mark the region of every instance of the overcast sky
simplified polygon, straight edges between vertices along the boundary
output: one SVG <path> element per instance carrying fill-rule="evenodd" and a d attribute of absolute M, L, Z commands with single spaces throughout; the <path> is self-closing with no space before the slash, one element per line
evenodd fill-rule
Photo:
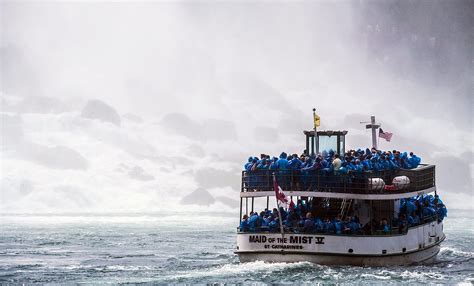
<path fill-rule="evenodd" d="M 316 107 L 321 117 L 323 129 L 349 130 L 347 141 L 350 148 L 367 147 L 370 143 L 370 134 L 359 123 L 375 115 L 386 131 L 395 133 L 392 143 L 381 142 L 382 148 L 412 151 L 422 156 L 423 162 L 437 164 L 438 187 L 450 195 L 454 207 L 472 207 L 473 165 L 474 1 L 408 1 L 253 1 L 105 2 L 101 3 L 81 2 L 1 1 L 0 6 L 1 28 L 0 56 L 2 108 L 3 119 L 2 137 L 11 136 L 21 127 L 21 140 L 42 148 L 68 147 L 89 162 L 79 168 L 83 179 L 103 176 L 99 167 L 114 163 L 109 169 L 116 171 L 121 161 L 112 154 L 103 160 L 94 161 L 95 140 L 130 150 L 150 148 L 153 158 L 174 158 L 185 165 L 185 149 L 201 155 L 188 164 L 189 170 L 169 170 L 173 175 L 188 174 L 190 183 L 182 188 L 183 196 L 195 189 L 238 189 L 238 172 L 248 156 L 262 153 L 301 152 L 304 147 L 302 130 L 311 128 L 311 108 Z M 63 176 L 54 157 L 46 159 L 30 154 L 31 146 L 21 149 L 2 143 L 2 194 L 4 199 L 27 182 L 24 204 L 39 199 L 31 197 L 33 192 L 52 188 L 44 182 Z M 122 121 L 132 118 L 144 123 L 137 126 L 123 124 L 108 137 L 82 122 L 76 133 L 71 133 L 70 124 L 79 124 L 76 118 L 89 100 L 101 100 L 120 114 Z M 158 178 L 165 173 L 163 166 L 136 158 L 127 168 L 139 167 Z M 210 166 L 219 169 L 212 160 L 223 163 L 229 182 L 208 183 Z M 65 188 L 84 189 L 86 199 L 93 191 L 93 185 L 85 186 L 69 182 Z M 141 132 L 152 141 L 131 140 Z M 30 168 L 31 178 L 22 177 L 21 170 Z M 238 199 L 238 193 L 229 193 L 228 198 Z M 160 188 L 160 182 L 146 188 Z M 122 209 L 134 209 L 123 202 Z M 220 197 L 211 191 L 211 200 Z M 54 127 L 53 122 L 62 122 L 61 127 Z M 11 210 L 23 209 L 13 204 Z M 82 205 L 94 203 L 86 200 Z"/>

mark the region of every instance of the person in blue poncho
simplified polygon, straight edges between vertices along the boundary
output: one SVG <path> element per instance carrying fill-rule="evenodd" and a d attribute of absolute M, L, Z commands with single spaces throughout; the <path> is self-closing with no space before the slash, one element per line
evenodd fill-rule
<path fill-rule="evenodd" d="M 398 221 L 399 233 L 406 233 L 407 229 L 410 224 L 409 219 L 408 221 L 405 214 L 401 214 Z"/>
<path fill-rule="evenodd" d="M 418 166 L 421 162 L 421 158 L 417 156 L 412 152 L 410 152 L 410 158 L 407 159 L 407 162 L 410 168 L 417 168 Z"/>
<path fill-rule="evenodd" d="M 242 232 L 247 232 L 249 230 L 248 225 L 248 215 L 246 214 L 244 214 L 242 220 L 241 219 L 239 230 Z"/>
<path fill-rule="evenodd" d="M 284 208 L 280 206 L 279 209 L 279 210 L 282 220 L 286 220 L 287 216 L 288 216 L 289 212 L 285 211 L 285 209 Z M 278 217 L 278 213 L 277 211 L 277 215 Z M 275 208 L 274 210 L 276 210 Z"/>
<path fill-rule="evenodd" d="M 434 196 L 433 203 L 435 206 L 441 204 L 443 204 L 442 200 L 441 200 L 437 194 Z"/>
<path fill-rule="evenodd" d="M 420 217 L 415 213 L 417 212 L 412 212 L 408 217 L 408 221 L 409 225 L 416 225 L 420 224 Z"/>
<path fill-rule="evenodd" d="M 261 221 L 261 227 L 264 229 L 268 229 L 269 224 L 271 220 L 269 216 L 264 212 L 263 213 L 263 217 L 261 212 L 262 223 Z"/>
<path fill-rule="evenodd" d="M 400 162 L 401 168 L 408 169 L 410 169 L 410 164 L 408 162 L 408 157 L 407 152 L 403 152 L 400 156 Z"/>
<path fill-rule="evenodd" d="M 253 164 L 253 157 L 249 157 L 248 160 L 248 161 L 244 166 L 244 170 L 249 171 L 250 171 L 250 169 Z"/>
<path fill-rule="evenodd" d="M 270 220 L 269 226 L 269 230 L 272 232 L 277 232 L 280 228 L 280 224 L 278 216 L 276 217 L 271 221 Z"/>
<path fill-rule="evenodd" d="M 261 170 L 268 169 L 269 167 L 269 162 L 266 158 L 262 158 L 264 159 L 261 159 L 259 163 L 258 163 L 256 168 L 259 170 Z"/>
<path fill-rule="evenodd" d="M 362 165 L 360 160 L 358 159 L 356 159 L 354 164 L 353 165 L 353 171 L 358 174 L 361 174 L 363 170 L 363 165 Z"/>
<path fill-rule="evenodd" d="M 253 157 L 249 157 L 248 160 L 248 161 L 244 166 L 244 171 L 250 172 L 249 171 L 251 170 L 253 163 Z M 247 173 L 244 178 L 244 184 L 247 188 L 249 186 L 250 180 L 250 175 Z"/>
<path fill-rule="evenodd" d="M 414 212 L 416 212 L 417 208 L 414 201 L 411 199 L 407 199 L 409 200 L 406 200 L 405 204 L 406 210 L 406 214 L 409 215 L 413 213 Z"/>
<path fill-rule="evenodd" d="M 324 224 L 322 220 L 318 217 L 317 216 L 314 220 L 314 228 L 316 232 L 323 232 L 325 231 L 324 226 Z"/>
<path fill-rule="evenodd" d="M 251 212 L 249 217 L 248 220 L 248 225 L 249 229 L 251 232 L 255 232 L 257 227 L 258 227 L 257 222 L 257 221 L 259 218 L 258 214 L 253 212 Z"/>
<path fill-rule="evenodd" d="M 300 185 L 300 179 L 299 172 L 301 167 L 303 163 L 299 158 L 297 154 L 293 154 L 290 158 L 290 159 L 287 166 L 292 175 L 291 178 L 292 179 L 291 184 L 293 189 L 298 189 Z"/>
<path fill-rule="evenodd" d="M 334 219 L 334 222 L 333 222 L 336 234 L 341 234 L 343 229 L 343 222 L 341 220 L 340 214 L 338 217 Z"/>
<path fill-rule="evenodd" d="M 248 165 L 248 169 L 245 171 L 248 171 L 248 179 L 249 187 L 253 188 L 256 187 L 258 179 L 258 178 L 254 171 L 255 171 L 258 163 L 258 158 L 256 157 L 255 156 L 252 160 L 252 164 L 250 164 Z"/>
<path fill-rule="evenodd" d="M 390 228 L 386 219 L 383 219 L 381 223 L 382 232 L 385 234 L 388 234 L 390 232 Z"/>
<path fill-rule="evenodd" d="M 388 161 L 389 165 L 389 169 L 394 170 L 398 169 L 400 168 L 395 158 L 393 157 L 391 157 Z"/>
<path fill-rule="evenodd" d="M 284 222 L 285 227 L 289 228 L 293 228 L 297 226 L 298 220 L 298 218 L 294 210 L 290 210 L 290 211 L 287 217 Z"/>
<path fill-rule="evenodd" d="M 278 170 L 278 167 L 277 162 L 278 158 L 277 157 L 273 157 L 271 160 L 271 162 L 269 168 L 271 170 Z"/>
<path fill-rule="evenodd" d="M 288 169 L 288 165 L 287 154 L 284 152 L 282 152 L 279 158 L 276 163 L 276 166 L 278 170 L 277 182 L 283 189 L 287 188 L 289 182 L 288 177 L 289 174 Z"/>
<path fill-rule="evenodd" d="M 303 217 L 303 214 L 306 213 L 306 208 L 305 208 L 301 199 L 300 199 L 296 201 L 298 202 L 297 203 L 294 209 L 295 212 L 297 216 L 302 217 Z"/>
<path fill-rule="evenodd" d="M 391 169 L 391 165 L 387 157 L 387 155 L 386 157 L 385 155 L 381 157 L 381 165 L 383 170 L 387 170 Z"/>
<path fill-rule="evenodd" d="M 314 165 L 314 161 L 308 156 L 304 156 L 304 161 L 301 166 L 300 170 L 301 174 L 301 181 L 302 187 L 304 191 L 307 191 L 311 184 L 311 172 L 315 166 Z"/>
<path fill-rule="evenodd" d="M 311 233 L 314 232 L 315 228 L 313 220 L 312 215 L 309 211 L 306 215 L 306 219 L 305 219 L 303 228 L 303 232 L 307 233 Z"/>
<path fill-rule="evenodd" d="M 272 188 L 272 178 L 269 174 L 268 170 L 270 166 L 270 163 L 268 159 L 264 158 L 262 159 L 261 159 L 256 168 L 257 174 L 257 176 L 256 183 L 259 189 L 267 189 L 267 190 Z"/>
<path fill-rule="evenodd" d="M 372 166 L 374 171 L 381 171 L 385 169 L 385 168 L 382 162 L 383 161 L 382 157 L 381 157 L 377 155 L 372 158 Z"/>
<path fill-rule="evenodd" d="M 334 223 L 328 218 L 330 217 L 326 217 L 323 223 L 323 228 L 325 233 L 333 233 L 335 232 L 335 228 Z"/>
<path fill-rule="evenodd" d="M 424 219 L 426 217 L 434 216 L 436 214 L 436 210 L 434 208 L 429 202 L 430 201 L 426 200 L 424 202 L 423 211 L 423 215 Z"/>
<path fill-rule="evenodd" d="M 354 169 L 353 168 L 353 165 L 349 157 L 344 157 L 341 163 L 341 165 L 339 169 L 339 174 L 348 174 L 350 170 Z"/>
<path fill-rule="evenodd" d="M 299 158 L 296 153 L 291 156 L 291 158 L 288 163 L 288 169 L 293 170 L 299 170 L 301 167 L 303 163 Z"/>
<path fill-rule="evenodd" d="M 360 229 L 360 223 L 358 223 L 354 217 L 352 218 L 351 218 L 349 223 L 348 224 L 348 228 L 349 228 L 351 233 L 354 234 L 358 233 Z"/>
<path fill-rule="evenodd" d="M 442 204 L 438 204 L 437 212 L 438 216 L 438 220 L 441 221 L 443 221 L 446 216 L 447 218 L 447 209 L 445 205 L 441 203 Z"/>
<path fill-rule="evenodd" d="M 287 154 L 284 152 L 283 151 L 280 155 L 280 156 L 276 163 L 279 170 L 286 170 L 288 169 L 288 165 Z"/>
<path fill-rule="evenodd" d="M 363 167 L 364 171 L 368 171 L 372 170 L 372 164 L 370 158 L 371 160 L 371 156 L 370 155 L 366 157 L 364 157 L 364 158 L 361 162 L 361 163 Z"/>

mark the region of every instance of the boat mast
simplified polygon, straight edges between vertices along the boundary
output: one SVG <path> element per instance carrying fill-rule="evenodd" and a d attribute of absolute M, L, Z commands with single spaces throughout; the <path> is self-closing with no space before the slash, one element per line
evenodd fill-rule
<path fill-rule="evenodd" d="M 378 149 L 377 146 L 377 142 L 376 131 L 381 125 L 376 123 L 375 120 L 375 116 L 371 116 L 371 123 L 366 125 L 366 129 L 372 129 L 372 146 L 373 148 Z M 369 123 L 367 122 L 360 122 L 363 123 Z"/>

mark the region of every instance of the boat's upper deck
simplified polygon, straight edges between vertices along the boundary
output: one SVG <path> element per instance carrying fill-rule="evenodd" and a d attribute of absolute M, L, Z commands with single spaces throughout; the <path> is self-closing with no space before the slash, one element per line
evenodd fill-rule
<path fill-rule="evenodd" d="M 351 172 L 347 174 L 340 174 L 332 172 L 326 172 L 322 170 L 315 170 L 303 172 L 299 170 L 297 171 L 259 170 L 242 172 L 242 180 L 241 197 L 253 197 L 270 196 L 274 194 L 273 174 L 279 186 L 291 195 L 306 196 L 353 198 L 357 197 L 369 199 L 391 199 L 412 196 L 435 191 L 435 166 L 423 164 L 414 169 L 404 169 L 377 171 Z"/>

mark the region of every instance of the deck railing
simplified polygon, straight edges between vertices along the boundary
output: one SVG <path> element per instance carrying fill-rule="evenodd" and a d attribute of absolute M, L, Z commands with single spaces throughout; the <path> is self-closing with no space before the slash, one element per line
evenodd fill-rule
<path fill-rule="evenodd" d="M 396 193 L 401 193 L 425 190 L 435 186 L 435 165 L 423 165 L 415 169 L 406 169 L 375 171 L 354 172 L 350 171 L 347 175 L 335 171 L 319 170 L 304 171 L 302 170 L 266 170 L 242 171 L 242 192 L 274 191 L 273 176 L 274 174 L 278 184 L 284 191 L 307 191 L 330 192 L 373 194 Z M 386 185 L 392 185 L 393 178 L 399 176 L 407 176 L 411 182 L 402 188 L 387 190 L 381 187 L 379 179 L 382 179 Z"/>

